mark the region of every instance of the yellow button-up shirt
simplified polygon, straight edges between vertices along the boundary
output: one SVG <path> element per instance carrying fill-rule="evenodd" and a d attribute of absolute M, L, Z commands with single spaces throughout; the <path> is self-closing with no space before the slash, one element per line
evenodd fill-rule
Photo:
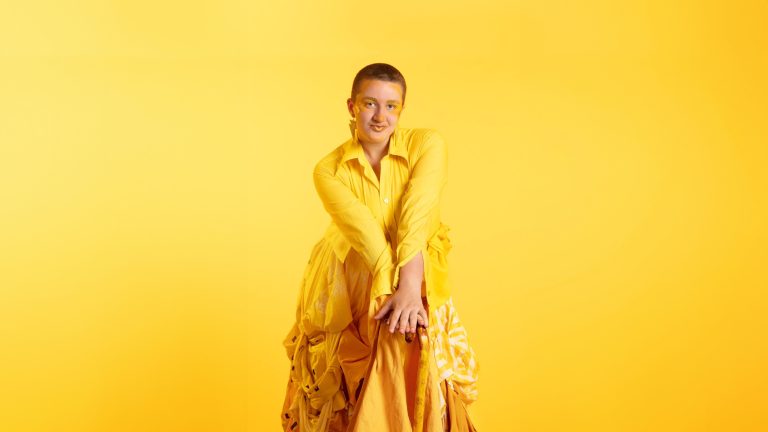
<path fill-rule="evenodd" d="M 396 127 L 390 138 L 388 153 L 381 160 L 379 179 L 366 157 L 351 124 L 352 137 L 322 158 L 314 168 L 313 179 L 318 194 L 332 221 L 324 236 L 331 242 L 338 258 L 343 262 L 351 248 L 358 252 L 365 262 L 373 277 L 371 298 L 392 293 L 397 288 L 401 268 L 421 251 L 425 263 L 422 291 L 430 306 L 437 307 L 446 302 L 450 295 L 447 277 L 447 265 L 446 256 L 451 247 L 447 234 L 449 227 L 440 221 L 440 200 L 446 180 L 447 156 L 446 145 L 441 135 L 433 129 Z"/>

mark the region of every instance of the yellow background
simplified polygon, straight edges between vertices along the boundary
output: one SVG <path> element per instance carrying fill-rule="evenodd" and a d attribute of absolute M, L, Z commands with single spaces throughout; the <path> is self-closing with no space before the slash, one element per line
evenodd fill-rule
<path fill-rule="evenodd" d="M 471 409 L 480 431 L 768 431 L 768 343 L 766 336 L 768 143 L 766 2 L 657 1 L 415 2 L 171 2 L 127 1 L 4 1 L 0 10 L 0 431 L 277 431 L 289 363 L 280 343 L 290 326 L 304 264 L 328 221 L 310 181 L 313 163 L 348 137 L 346 100 L 354 73 L 369 62 L 391 62 L 403 72 L 409 85 L 402 126 L 436 128 L 446 136 L 451 161 L 443 214 L 454 245 L 450 256 L 456 305 L 480 360 L 480 400 Z"/>

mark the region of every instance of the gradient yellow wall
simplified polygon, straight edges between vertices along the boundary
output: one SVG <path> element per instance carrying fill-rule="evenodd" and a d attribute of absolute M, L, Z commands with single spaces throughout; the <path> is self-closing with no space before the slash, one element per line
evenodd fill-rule
<path fill-rule="evenodd" d="M 591 1 L 482 2 L 307 2 L 9 1 L 0 6 L 0 431 L 277 431 L 289 364 L 280 342 L 290 327 L 303 266 L 329 220 L 315 194 L 310 176 L 314 162 L 348 137 L 345 102 L 355 71 L 370 62 L 389 61 L 405 73 L 409 87 L 402 125 L 439 128 L 449 144 L 450 170 L 444 212 L 454 245 L 450 258 L 457 307 L 481 363 L 480 400 L 471 409 L 480 431 L 768 431 L 768 343 L 766 333 L 768 238 L 768 176 L 766 2 L 655 1 L 641 2 Z"/>

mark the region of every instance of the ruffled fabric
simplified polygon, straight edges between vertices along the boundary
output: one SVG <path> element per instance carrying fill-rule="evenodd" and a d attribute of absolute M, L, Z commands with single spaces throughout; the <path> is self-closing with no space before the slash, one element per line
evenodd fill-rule
<path fill-rule="evenodd" d="M 479 392 L 477 385 L 479 370 L 479 365 L 474 351 L 469 344 L 467 331 L 461 323 L 459 317 L 451 298 L 444 304 L 436 309 L 435 313 L 431 314 L 428 330 L 431 339 L 440 380 L 445 381 L 446 385 L 450 386 L 466 404 L 470 404 L 478 399 Z M 441 409 L 445 408 L 446 401 L 441 397 Z"/>
<path fill-rule="evenodd" d="M 416 394 L 423 391 L 421 398 L 424 417 L 424 431 L 442 431 L 450 425 L 461 432 L 474 430 L 465 407 L 477 398 L 477 382 L 478 364 L 450 297 L 438 307 L 428 306 L 430 325 L 420 346 L 419 339 L 408 344 L 398 332 L 391 334 L 372 317 L 387 296 L 371 296 L 374 278 L 365 267 L 361 258 L 355 251 L 349 249 L 333 230 L 329 229 L 325 236 L 314 245 L 302 279 L 294 324 L 283 342 L 291 367 L 281 416 L 283 429 L 287 431 L 398 431 L 411 431 L 415 421 Z M 450 248 L 445 228 L 430 240 L 427 253 L 439 262 L 445 263 L 445 254 Z M 421 346 L 428 347 L 428 358 L 421 362 L 421 368 L 428 367 L 426 388 L 421 390 L 417 384 Z M 428 284 L 435 282 L 434 278 L 426 279 Z"/>

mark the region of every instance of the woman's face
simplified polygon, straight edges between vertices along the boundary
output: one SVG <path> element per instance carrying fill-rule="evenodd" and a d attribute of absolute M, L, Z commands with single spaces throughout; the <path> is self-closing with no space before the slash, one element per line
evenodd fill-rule
<path fill-rule="evenodd" d="M 359 90 L 354 100 L 348 98 L 347 103 L 350 114 L 356 119 L 357 136 L 361 144 L 385 145 L 394 131 L 403 107 L 402 86 L 398 83 L 374 79 L 366 79 L 361 82 Z"/>

